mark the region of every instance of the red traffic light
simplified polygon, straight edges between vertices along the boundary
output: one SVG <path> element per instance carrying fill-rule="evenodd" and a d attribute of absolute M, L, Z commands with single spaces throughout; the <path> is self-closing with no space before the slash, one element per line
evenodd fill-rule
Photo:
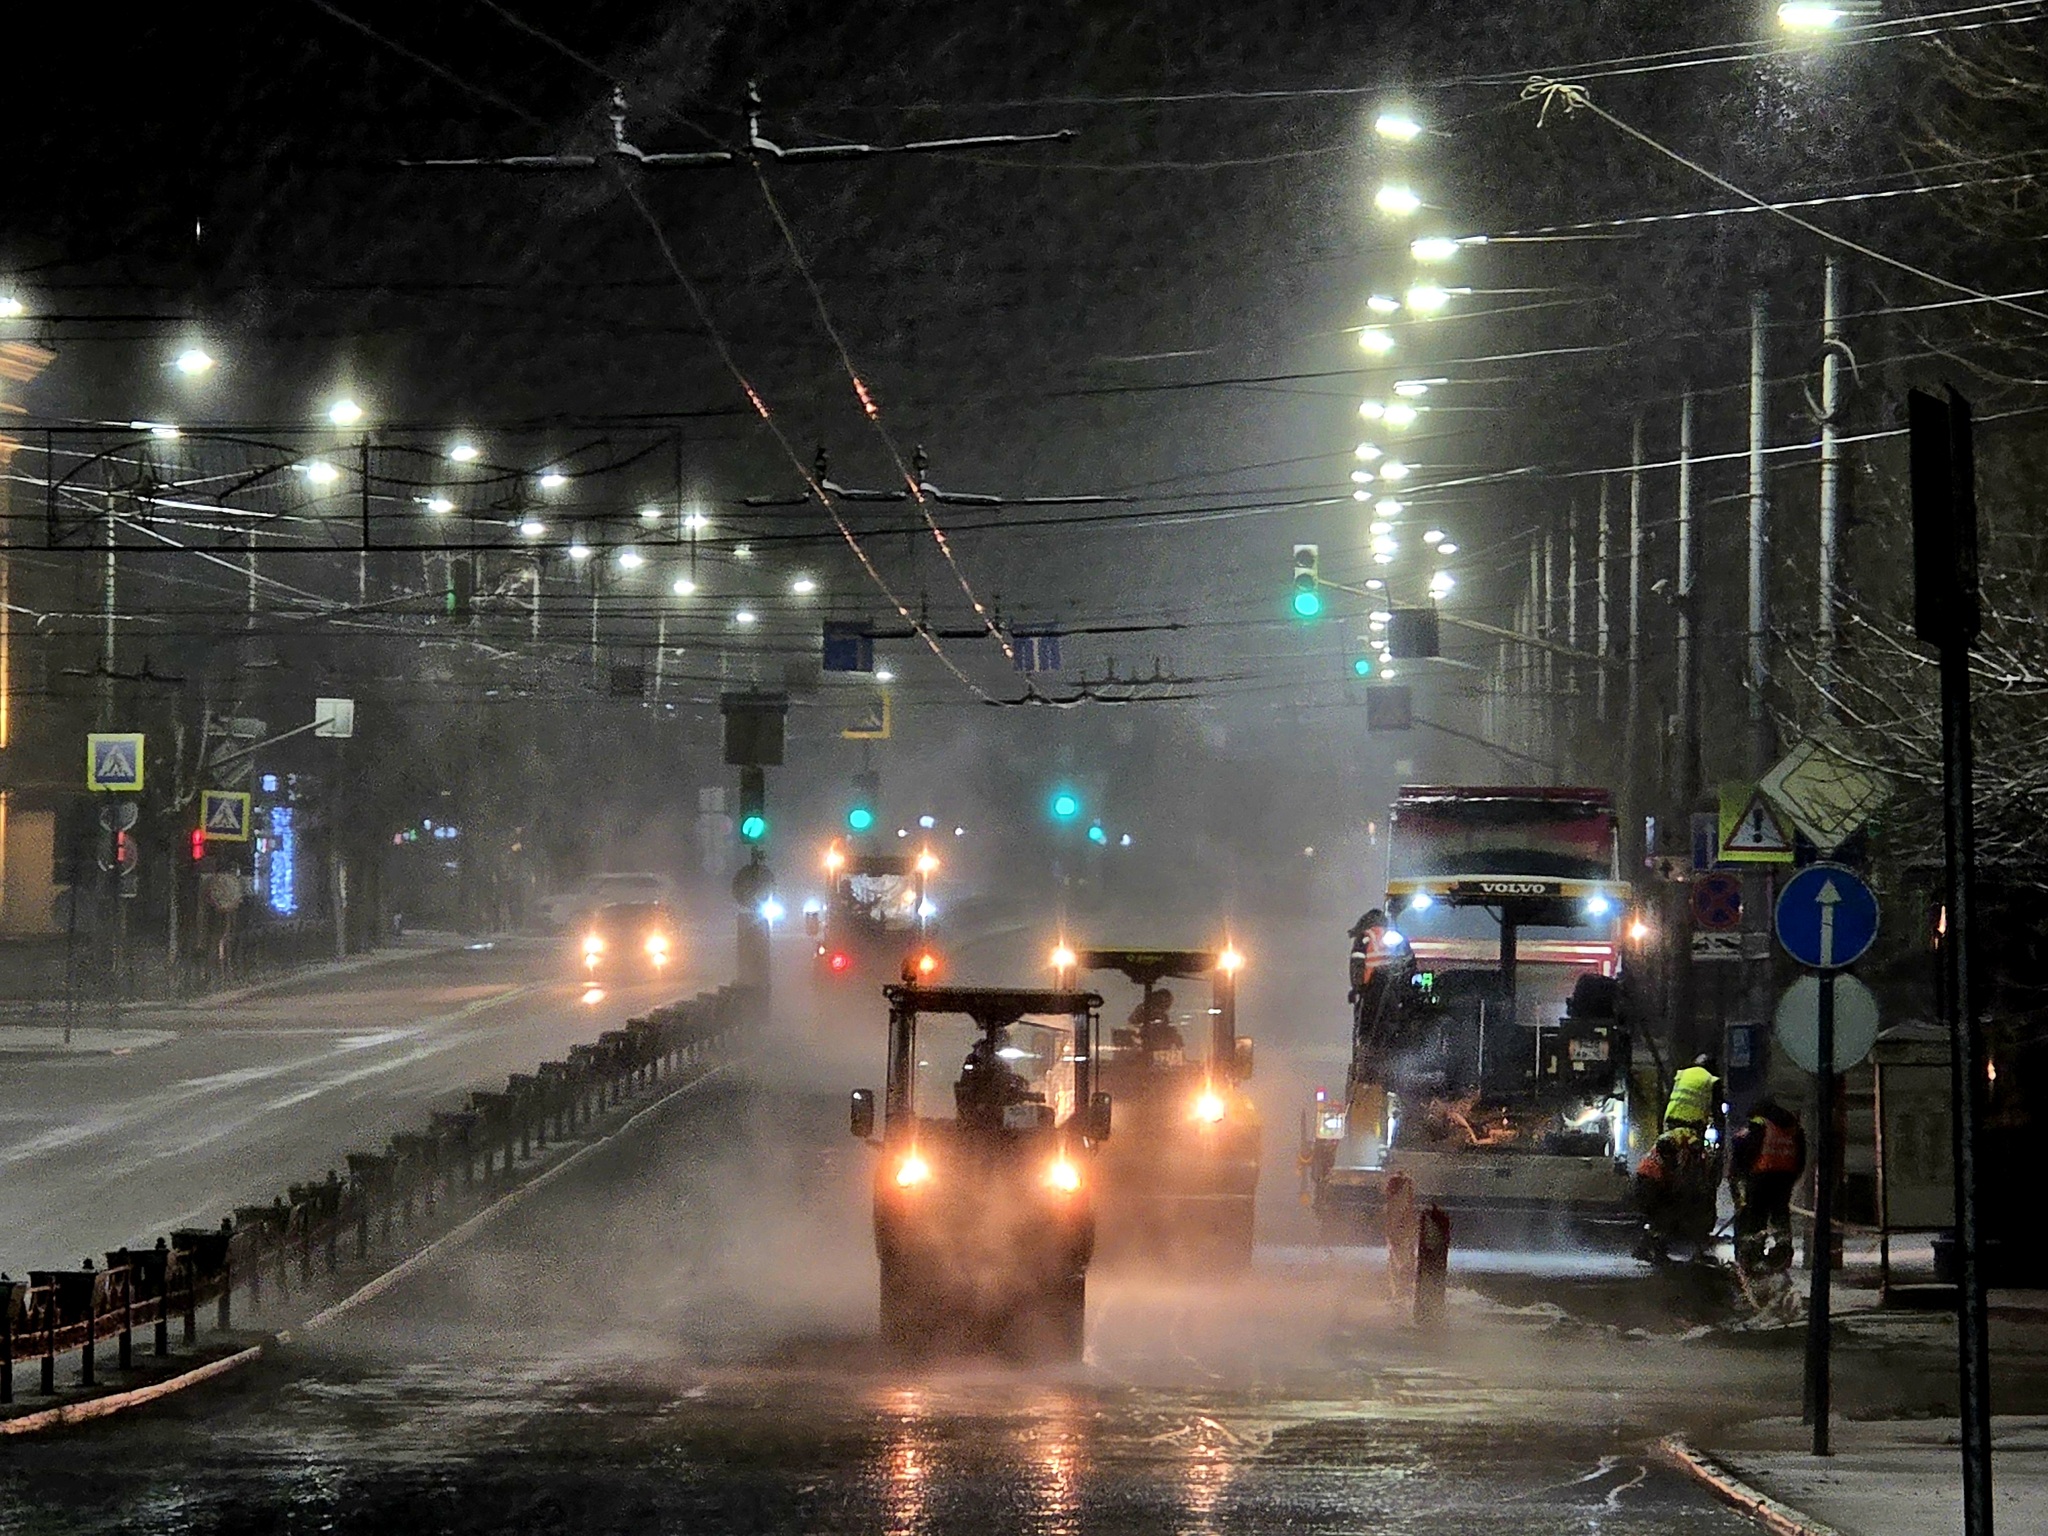
<path fill-rule="evenodd" d="M 849 970 L 851 963 L 851 957 L 845 951 L 834 951 L 829 955 L 828 962 L 829 969 L 836 974 L 842 974 Z"/>
<path fill-rule="evenodd" d="M 190 856 L 194 863 L 204 860 L 207 850 L 207 835 L 204 827 L 196 827 L 191 831 Z"/>

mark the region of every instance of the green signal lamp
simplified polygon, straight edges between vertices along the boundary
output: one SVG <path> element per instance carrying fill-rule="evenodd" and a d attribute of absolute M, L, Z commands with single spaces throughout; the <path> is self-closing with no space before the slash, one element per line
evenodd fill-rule
<path fill-rule="evenodd" d="M 748 842 L 759 842 L 766 836 L 768 825 L 765 816 L 759 813 L 751 813 L 742 818 L 739 828 L 741 837 Z"/>
<path fill-rule="evenodd" d="M 1089 840 L 1098 845 L 1106 845 L 1108 841 L 1107 832 L 1098 822 L 1089 826 L 1087 834 Z"/>
<path fill-rule="evenodd" d="M 1079 799 L 1073 792 L 1063 790 L 1055 793 L 1050 803 L 1050 809 L 1054 818 L 1061 821 L 1071 821 L 1079 814 L 1081 807 Z"/>
<path fill-rule="evenodd" d="M 1352 668 L 1355 675 L 1361 678 L 1368 678 L 1372 676 L 1375 670 L 1374 660 L 1369 656 L 1359 656 L 1353 661 Z"/>
<path fill-rule="evenodd" d="M 1311 588 L 1296 591 L 1292 599 L 1292 608 L 1295 615 L 1304 619 L 1312 619 L 1319 616 L 1323 607 L 1323 600 L 1317 591 Z"/>
<path fill-rule="evenodd" d="M 847 811 L 845 820 L 849 830 L 858 833 L 866 832 L 872 829 L 876 819 L 873 810 L 864 804 L 856 804 Z"/>

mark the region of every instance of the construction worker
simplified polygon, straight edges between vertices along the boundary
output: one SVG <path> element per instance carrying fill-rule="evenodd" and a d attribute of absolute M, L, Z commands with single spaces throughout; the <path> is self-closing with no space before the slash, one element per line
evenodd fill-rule
<path fill-rule="evenodd" d="M 1703 1139 L 1689 1129 L 1681 1128 L 1661 1135 L 1635 1169 L 1632 1194 L 1645 1223 L 1635 1251 L 1636 1257 L 1659 1265 L 1668 1261 L 1673 1243 L 1692 1248 L 1694 1257 L 1703 1259 L 1715 1222 L 1715 1195 L 1719 1180 L 1718 1170 L 1709 1159 Z"/>
<path fill-rule="evenodd" d="M 1714 1060 L 1710 1054 L 1701 1053 L 1691 1066 L 1681 1069 L 1674 1077 L 1663 1120 L 1665 1132 L 1688 1131 L 1704 1140 L 1709 1129 L 1718 1123 L 1720 1103 L 1720 1081 L 1714 1070 Z"/>
<path fill-rule="evenodd" d="M 1791 1230 L 1790 1203 L 1793 1189 L 1807 1162 L 1806 1136 L 1797 1116 L 1766 1095 L 1753 1106 L 1746 1122 L 1731 1138 L 1729 1163 L 1736 1202 L 1735 1233 L 1738 1259 L 1748 1266 L 1776 1265 L 1780 1253 L 1788 1265 L 1792 1254 L 1789 1241 L 1773 1242 L 1773 1235 L 1788 1240 Z"/>
<path fill-rule="evenodd" d="M 1385 961 L 1387 954 L 1384 938 L 1388 922 L 1382 909 L 1374 908 L 1363 914 L 1349 929 L 1350 949 L 1349 963 L 1350 1001 L 1356 1004 L 1361 993 Z"/>
<path fill-rule="evenodd" d="M 1003 1128 L 1006 1108 L 1029 1100 L 1028 1085 L 1001 1055 L 997 1033 L 986 1033 L 973 1044 L 965 1059 L 960 1077 L 955 1083 L 956 1113 L 960 1123 L 990 1130 Z"/>

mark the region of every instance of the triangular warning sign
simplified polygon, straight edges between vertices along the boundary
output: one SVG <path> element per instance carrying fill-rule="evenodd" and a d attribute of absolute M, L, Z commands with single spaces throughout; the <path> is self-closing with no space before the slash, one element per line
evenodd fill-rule
<path fill-rule="evenodd" d="M 209 832 L 239 833 L 242 825 L 241 808 L 239 802 L 231 798 L 223 797 L 215 800 L 209 814 L 206 825 Z"/>
<path fill-rule="evenodd" d="M 99 746 L 95 766 L 95 776 L 105 781 L 117 781 L 135 778 L 135 770 L 132 752 L 125 743 L 104 743 Z"/>
<path fill-rule="evenodd" d="M 1722 852 L 1731 855 L 1791 854 L 1792 843 L 1773 810 L 1761 795 L 1753 795 L 1734 824 L 1722 838 Z"/>

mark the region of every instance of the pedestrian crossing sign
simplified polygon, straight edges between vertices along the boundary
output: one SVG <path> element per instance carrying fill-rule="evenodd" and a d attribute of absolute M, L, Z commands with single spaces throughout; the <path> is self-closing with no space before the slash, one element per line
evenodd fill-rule
<path fill-rule="evenodd" d="M 250 793 L 209 789 L 202 791 L 200 828 L 208 840 L 237 841 L 244 842 L 250 839 L 251 797 Z"/>
<path fill-rule="evenodd" d="M 96 732 L 87 734 L 87 785 L 91 791 L 141 792 L 144 780 L 144 736 L 140 733 L 114 733 Z"/>
<path fill-rule="evenodd" d="M 1776 811 L 1760 792 L 1745 784 L 1722 785 L 1719 798 L 1720 860 L 1732 863 L 1792 863 L 1793 842 Z"/>

